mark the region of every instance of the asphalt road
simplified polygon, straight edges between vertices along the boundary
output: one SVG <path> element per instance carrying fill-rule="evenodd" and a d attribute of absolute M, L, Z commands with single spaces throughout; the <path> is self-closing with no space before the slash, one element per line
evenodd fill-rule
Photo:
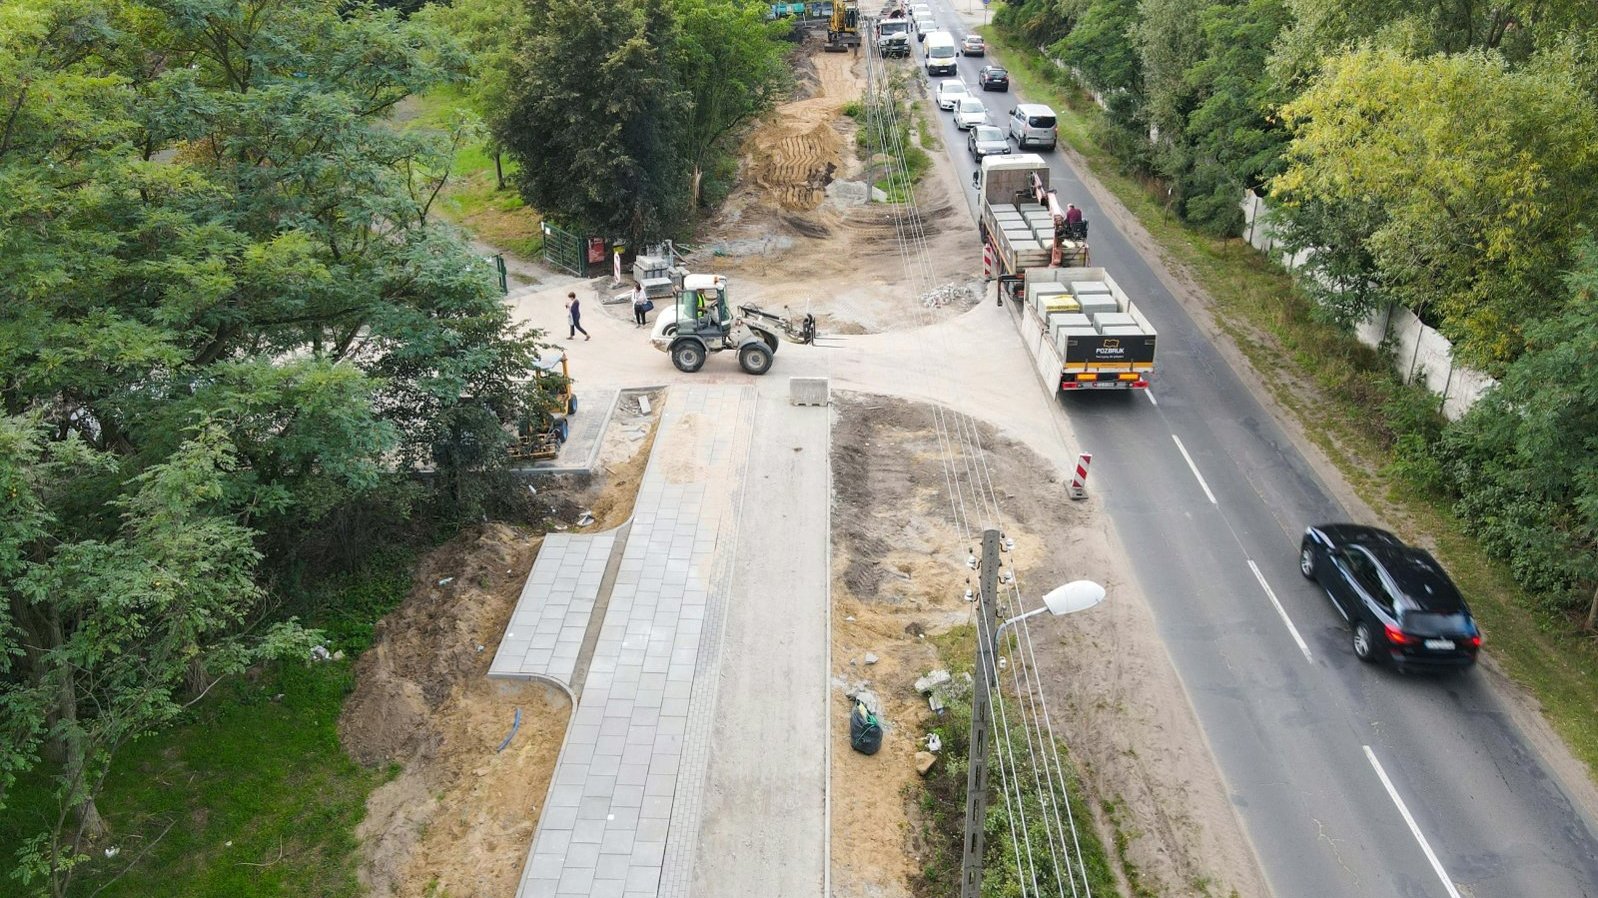
<path fill-rule="evenodd" d="M 1598 843 L 1594 826 L 1512 720 L 1503 698 L 1477 673 L 1441 678 L 1403 676 L 1359 663 L 1351 653 L 1346 626 L 1320 590 L 1298 575 L 1295 556 L 1304 525 L 1350 517 L 1147 263 L 1112 225 L 1061 153 L 1046 152 L 1061 200 L 1077 203 L 1091 224 L 1092 261 L 1110 271 L 1157 327 L 1161 338 L 1152 398 L 1139 394 L 1084 394 L 1061 399 L 1085 450 L 1095 452 L 1091 479 L 1136 566 L 1135 575 L 1154 608 L 1165 643 L 1197 713 L 1276 896 L 1504 896 L 1508 898 L 1598 897 Z M 944 139 L 966 185 L 972 163 L 949 113 L 940 113 Z M 999 127 L 1019 95 L 978 92 Z M 948 2 L 936 0 L 933 11 L 958 40 L 964 31 Z M 960 58 L 960 77 L 974 88 L 982 58 Z"/>

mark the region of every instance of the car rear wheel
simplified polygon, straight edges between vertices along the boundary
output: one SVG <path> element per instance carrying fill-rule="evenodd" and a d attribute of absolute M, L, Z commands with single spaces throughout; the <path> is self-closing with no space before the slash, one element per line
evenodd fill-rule
<path fill-rule="evenodd" d="M 1371 662 L 1375 659 L 1373 636 L 1369 627 L 1365 622 L 1359 622 L 1354 627 L 1352 637 L 1352 645 L 1355 656 L 1360 660 L 1367 663 Z"/>
<path fill-rule="evenodd" d="M 1313 579 L 1315 575 L 1315 562 L 1314 553 L 1312 547 L 1306 542 L 1301 548 L 1299 564 L 1299 568 L 1302 574 L 1306 578 Z"/>

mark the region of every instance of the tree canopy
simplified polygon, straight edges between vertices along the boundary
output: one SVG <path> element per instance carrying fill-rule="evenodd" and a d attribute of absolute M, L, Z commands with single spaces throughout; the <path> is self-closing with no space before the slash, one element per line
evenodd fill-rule
<path fill-rule="evenodd" d="M 700 177 L 729 148 L 739 126 L 766 111 L 787 83 L 785 24 L 765 22 L 766 5 L 743 0 L 553 0 L 531 6 L 507 28 L 514 38 L 503 106 L 487 111 L 495 138 L 519 164 L 518 187 L 527 203 L 572 226 L 596 233 L 637 240 L 683 233 L 695 210 Z"/>
<path fill-rule="evenodd" d="M 448 514 L 462 473 L 503 464 L 507 429 L 539 413 L 548 400 L 533 370 L 540 335 L 514 327 L 487 264 L 431 212 L 459 138 L 391 128 L 387 116 L 403 97 L 460 76 L 466 56 L 427 18 L 324 0 L 15 0 L 0 7 L 0 498 L 0 693 L 0 800 L 8 777 L 43 764 L 58 764 L 62 817 L 26 847 L 17 874 L 62 892 L 84 836 L 99 826 L 94 792 L 119 744 L 162 725 L 213 681 L 261 657 L 303 654 L 308 636 L 292 622 L 263 618 L 272 574 L 343 531 L 335 525 L 348 510 L 376 500 L 403 516 L 416 492 L 402 477 L 414 467 L 438 467 L 437 509 Z"/>
<path fill-rule="evenodd" d="M 1302 206 L 1376 207 L 1374 228 L 1359 232 L 1374 268 L 1364 275 L 1382 281 L 1391 299 L 1434 314 L 1462 360 L 1495 368 L 1519 355 L 1523 324 L 1557 308 L 1561 300 L 1560 273 L 1569 266 L 1571 246 L 1598 196 L 1598 109 L 1584 101 L 1575 79 L 1551 61 L 1515 71 L 1500 57 L 1478 51 L 1413 59 L 1389 49 L 1365 49 L 1330 59 L 1306 91 L 1280 110 L 1293 135 L 1285 172 L 1272 185 L 1290 222 Z"/>

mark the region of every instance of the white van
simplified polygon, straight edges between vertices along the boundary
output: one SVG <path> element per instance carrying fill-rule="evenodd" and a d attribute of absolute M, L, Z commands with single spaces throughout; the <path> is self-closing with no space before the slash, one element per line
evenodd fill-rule
<path fill-rule="evenodd" d="M 1029 145 L 1052 150 L 1056 147 L 1058 133 L 1057 119 L 1053 109 L 1041 104 L 1028 104 L 1022 103 L 1012 109 L 1009 116 L 1009 136 L 1016 141 L 1017 149 L 1024 150 Z"/>
<path fill-rule="evenodd" d="M 928 76 L 933 77 L 941 75 L 954 75 L 957 70 L 957 45 L 951 34 L 945 31 L 939 31 L 928 35 L 924 42 L 924 60 Z"/>

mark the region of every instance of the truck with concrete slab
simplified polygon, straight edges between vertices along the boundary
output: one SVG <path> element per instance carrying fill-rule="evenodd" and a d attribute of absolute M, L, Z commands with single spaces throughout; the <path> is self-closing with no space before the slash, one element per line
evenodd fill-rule
<path fill-rule="evenodd" d="M 999 281 L 1001 295 L 1020 296 L 1029 270 L 1041 268 L 1080 267 L 1090 264 L 1086 221 L 1079 218 L 1074 223 L 1050 186 L 1050 167 L 1040 155 L 1028 153 L 982 157 L 979 169 L 973 173 L 973 185 L 978 193 L 979 234 L 992 260 L 992 269 L 984 274 Z"/>
<path fill-rule="evenodd" d="M 1030 268 L 1019 299 L 1012 299 L 1012 310 L 1028 350 L 1046 382 L 1055 393 L 1087 390 L 1148 388 L 1154 364 L 1157 335 L 1155 328 L 1105 269 L 1097 267 Z"/>

